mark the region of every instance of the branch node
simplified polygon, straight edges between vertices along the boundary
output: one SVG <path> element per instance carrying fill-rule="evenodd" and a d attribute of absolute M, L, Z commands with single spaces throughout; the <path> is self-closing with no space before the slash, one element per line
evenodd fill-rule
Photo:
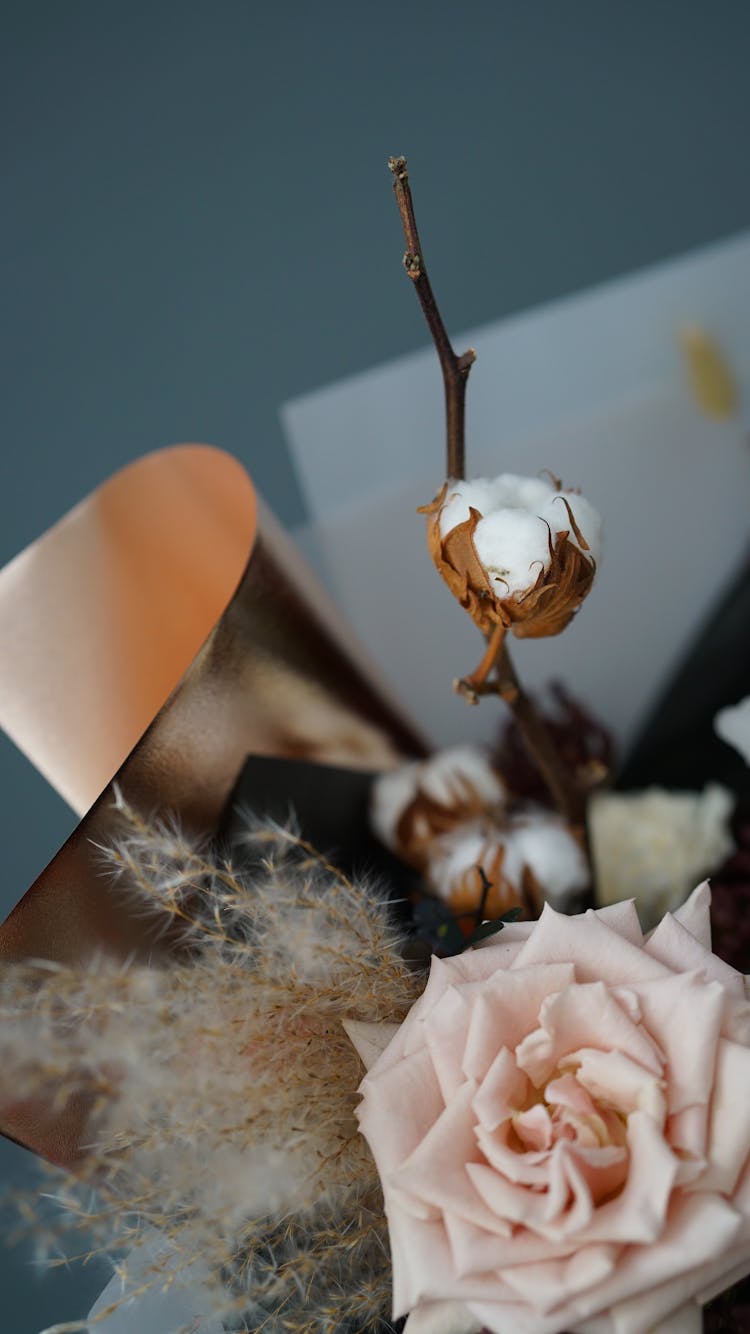
<path fill-rule="evenodd" d="M 456 678 L 453 682 L 453 691 L 464 699 L 467 704 L 474 705 L 479 705 L 480 692 L 471 684 L 467 678 Z"/>

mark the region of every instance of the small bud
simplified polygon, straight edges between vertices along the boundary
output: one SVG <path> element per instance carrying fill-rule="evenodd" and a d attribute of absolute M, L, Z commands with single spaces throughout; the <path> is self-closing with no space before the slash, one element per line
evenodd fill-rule
<path fill-rule="evenodd" d="M 540 637 L 558 634 L 567 625 L 591 588 L 599 557 L 601 520 L 591 505 L 576 492 L 562 490 L 560 483 L 505 474 L 493 479 L 446 482 L 435 501 L 420 510 L 428 516 L 428 544 L 434 564 L 456 597 L 486 636 L 509 628 L 519 637 Z"/>

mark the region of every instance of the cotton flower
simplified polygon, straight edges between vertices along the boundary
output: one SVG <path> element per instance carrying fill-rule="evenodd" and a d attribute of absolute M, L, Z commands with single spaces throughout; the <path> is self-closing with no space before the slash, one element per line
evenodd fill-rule
<path fill-rule="evenodd" d="M 603 792 L 592 797 L 588 813 L 590 841 L 598 900 L 603 905 L 634 897 L 644 924 L 653 925 L 666 912 L 678 907 L 698 879 L 718 869 L 734 846 L 728 825 L 735 799 L 720 784 L 708 784 L 702 793 L 671 792 L 655 787 L 636 793 Z"/>
<path fill-rule="evenodd" d="M 421 870 L 429 859 L 431 845 L 435 837 L 476 816 L 499 812 L 507 799 L 505 785 L 484 752 L 476 746 L 462 745 L 443 749 L 423 761 L 412 762 L 380 775 L 372 787 L 371 820 L 374 830 L 383 843 L 409 864 Z"/>
<path fill-rule="evenodd" d="M 600 554 L 600 517 L 584 497 L 542 479 L 503 474 L 496 478 L 446 482 L 435 501 L 421 511 L 428 515 L 428 546 L 434 563 L 456 597 L 484 634 L 498 641 L 509 627 L 518 637 L 539 637 L 558 634 L 568 623 L 591 588 Z"/>
<path fill-rule="evenodd" d="M 537 916 L 545 899 L 561 909 L 569 906 L 576 895 L 586 889 L 589 881 L 589 869 L 583 850 L 562 819 L 545 811 L 513 814 L 498 827 L 481 820 L 465 823 L 434 840 L 430 849 L 426 877 L 429 886 L 459 916 L 471 913 L 483 901 L 485 919 L 498 918 L 512 908 L 521 907 L 527 915 Z"/>
<path fill-rule="evenodd" d="M 346 1024 L 368 1070 L 361 1086 L 360 1126 L 372 1150 L 383 1185 L 392 1252 L 395 1316 L 409 1315 L 405 1334 L 561 1334 L 654 1334 L 668 1320 L 670 1329 L 695 1330 L 700 1305 L 750 1271 L 750 1017 L 746 979 L 710 953 L 709 890 L 704 886 L 645 939 L 631 902 L 572 918 L 546 907 L 540 921 L 506 926 L 498 942 L 447 960 L 434 959 L 428 986 L 401 1026 Z"/>

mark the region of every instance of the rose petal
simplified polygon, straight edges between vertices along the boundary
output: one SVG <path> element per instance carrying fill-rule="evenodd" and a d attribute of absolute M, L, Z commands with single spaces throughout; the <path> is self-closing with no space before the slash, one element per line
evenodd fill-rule
<path fill-rule="evenodd" d="M 467 1078 L 483 1080 L 501 1047 L 514 1048 L 538 1023 L 538 1015 L 543 1002 L 550 993 L 562 990 L 575 982 L 575 972 L 572 964 L 537 965 L 537 966 L 494 975 L 474 1001 L 462 1069 Z"/>
<path fill-rule="evenodd" d="M 440 1088 L 446 1104 L 464 1083 L 462 1065 L 470 1023 L 473 1011 L 468 998 L 463 994 L 465 989 L 459 986 L 451 986 L 444 993 L 431 1011 L 423 1021 L 423 1039 L 430 1053 Z"/>
<path fill-rule="evenodd" d="M 493 1215 L 527 1227 L 542 1236 L 560 1241 L 559 1229 L 551 1227 L 552 1221 L 559 1218 L 570 1197 L 569 1185 L 561 1163 L 562 1146 L 558 1144 L 548 1157 L 549 1161 L 540 1172 L 540 1179 L 547 1185 L 547 1189 L 529 1190 L 526 1182 L 519 1184 L 496 1170 L 483 1164 L 471 1164 L 467 1166 L 467 1172 L 482 1199 Z"/>
<path fill-rule="evenodd" d="M 471 949 L 444 961 L 445 966 L 450 972 L 453 984 L 461 982 L 481 982 L 491 978 L 494 974 L 506 971 L 507 955 L 505 936 L 505 930 L 510 928 L 503 928 L 498 942 L 494 936 L 483 950 Z"/>
<path fill-rule="evenodd" d="M 526 1074 L 519 1070 L 513 1053 L 504 1046 L 498 1053 L 474 1097 L 472 1109 L 480 1124 L 486 1131 L 492 1132 L 506 1120 L 511 1118 L 518 1108 L 524 1106 L 530 1085 Z"/>
<path fill-rule="evenodd" d="M 681 1186 L 696 1179 L 706 1168 L 706 1146 L 708 1123 L 708 1106 L 704 1104 L 687 1107 L 667 1119 L 665 1138 L 675 1152 L 679 1155 L 680 1163 L 675 1183 Z"/>
<path fill-rule="evenodd" d="M 582 1147 L 576 1144 L 571 1144 L 569 1151 L 571 1159 L 575 1164 L 587 1189 L 588 1195 L 595 1205 L 620 1192 L 627 1177 L 628 1171 L 629 1154 L 625 1147 L 616 1145 L 593 1148 Z"/>
<path fill-rule="evenodd" d="M 682 1196 L 675 1201 L 667 1224 L 656 1246 L 629 1247 L 621 1253 L 619 1263 L 611 1276 L 598 1289 L 577 1298 L 571 1304 L 577 1318 L 607 1307 L 613 1316 L 617 1334 L 645 1334 L 653 1329 L 662 1315 L 689 1300 L 699 1288 L 701 1268 L 727 1250 L 736 1234 L 739 1221 L 737 1214 L 717 1196 Z M 640 1297 L 637 1313 L 630 1314 L 621 1304 L 631 1297 Z M 683 1283 L 676 1283 L 669 1297 L 659 1289 L 680 1275 Z M 695 1207 L 700 1199 L 706 1208 Z"/>
<path fill-rule="evenodd" d="M 374 1023 L 351 1020 L 343 1020 L 342 1025 L 365 1067 L 369 1071 L 398 1032 L 400 1025 L 388 1023 Z"/>
<path fill-rule="evenodd" d="M 491 1330 L 493 1334 L 560 1334 L 561 1328 L 556 1311 L 545 1316 L 535 1310 L 526 1302 L 521 1302 L 517 1300 L 515 1304 L 495 1302 L 472 1302 L 470 1308 L 473 1314 L 480 1318 L 483 1330 Z"/>
<path fill-rule="evenodd" d="M 475 1127 L 476 1139 L 492 1171 L 491 1175 L 522 1186 L 535 1188 L 542 1192 L 549 1183 L 551 1152 L 528 1150 L 521 1152 L 508 1142 L 512 1127 L 507 1121 L 494 1132 L 487 1132 L 480 1124 Z"/>
<path fill-rule="evenodd" d="M 733 1263 L 738 1254 L 737 1249 L 733 1247 L 709 1264 L 699 1266 L 641 1294 L 637 1294 L 614 1307 L 612 1317 L 615 1334 L 639 1334 L 643 1331 L 671 1331 L 675 1334 L 683 1334 L 683 1329 L 702 1331 L 703 1324 L 701 1307 L 708 1301 L 745 1277 L 750 1269 L 750 1250 L 746 1245 L 742 1258 Z M 658 1321 L 658 1326 L 653 1326 L 654 1316 Z M 684 1325 L 679 1323 L 680 1318 L 687 1321 Z"/>
<path fill-rule="evenodd" d="M 659 1321 L 658 1330 L 653 1330 L 649 1334 L 702 1334 L 703 1326 L 703 1319 L 701 1307 L 698 1303 L 692 1301 Z M 617 1334 L 615 1319 L 607 1314 L 576 1325 L 572 1334 Z"/>
<path fill-rule="evenodd" d="M 513 1118 L 513 1128 L 521 1143 L 525 1148 L 533 1150 L 550 1150 L 553 1140 L 553 1129 L 551 1117 L 547 1109 L 540 1102 L 522 1112 L 517 1113 Z"/>
<path fill-rule="evenodd" d="M 730 1040 L 736 1041 L 745 1046 L 750 1045 L 750 991 L 747 998 L 726 995 L 725 1000 L 725 1007 L 722 1028 L 722 1035 Z M 746 991 L 750 985 L 750 978 L 744 978 Z"/>
<path fill-rule="evenodd" d="M 585 1047 L 575 1055 L 577 1065 L 576 1080 L 596 1099 L 624 1114 L 639 1110 L 646 1112 L 657 1125 L 663 1126 L 666 1115 L 666 1098 L 664 1092 L 664 1081 L 645 1070 L 640 1063 L 631 1059 L 620 1050 L 602 1051 Z"/>
<path fill-rule="evenodd" d="M 567 1142 L 559 1140 L 548 1155 L 515 1155 L 519 1158 L 545 1157 L 546 1163 L 539 1171 L 546 1185 L 546 1190 L 532 1190 L 481 1164 L 468 1164 L 467 1172 L 480 1195 L 493 1214 L 525 1226 L 552 1241 L 563 1241 L 580 1233 L 590 1221 L 593 1211 L 591 1195 L 583 1174 Z"/>
<path fill-rule="evenodd" d="M 598 1285 L 556 1309 L 553 1317 L 537 1317 L 538 1323 L 525 1326 L 536 1334 L 557 1334 L 566 1329 L 592 1329 L 591 1317 L 608 1313 L 618 1334 L 654 1334 L 662 1302 L 659 1289 L 684 1274 L 686 1286 L 697 1292 L 702 1268 L 726 1252 L 736 1232 L 739 1220 L 733 1210 L 716 1196 L 687 1197 L 676 1202 L 657 1246 L 628 1247 L 623 1250 L 611 1275 Z M 497 1330 L 500 1303 L 477 1301 L 471 1303 L 472 1312 L 489 1328 Z M 629 1320 L 626 1302 L 632 1296 L 644 1296 L 644 1308 L 635 1320 Z M 687 1292 L 676 1304 L 681 1305 L 694 1294 Z M 706 1209 L 695 1208 L 700 1198 Z M 675 1309 L 674 1299 L 667 1310 Z M 544 1323 L 554 1318 L 557 1324 Z M 506 1324 L 505 1328 L 512 1333 L 512 1326 Z"/>
<path fill-rule="evenodd" d="M 482 956 L 473 950 L 455 958 L 443 959 L 432 956 L 430 971 L 425 989 L 408 1014 L 390 1045 L 383 1054 L 378 1070 L 394 1065 L 406 1055 L 418 1050 L 423 1043 L 423 1023 L 438 1003 L 445 992 L 458 984 L 473 980 L 480 982 L 485 980 L 499 969 L 497 949 L 484 951 Z"/>
<path fill-rule="evenodd" d="M 475 1190 L 467 1171 L 467 1164 L 481 1161 L 481 1154 L 474 1135 L 470 1110 L 476 1087 L 473 1083 L 467 1083 L 455 1096 L 409 1157 L 385 1180 L 390 1188 L 406 1191 L 411 1197 L 451 1213 L 500 1236 L 509 1237 L 512 1229 L 503 1219 L 489 1211 Z"/>
<path fill-rule="evenodd" d="M 725 991 L 716 983 L 705 983 L 700 972 L 691 971 L 648 984 L 637 988 L 645 1026 L 659 1044 L 666 1058 L 668 1073 L 667 1109 L 671 1115 L 693 1104 L 706 1104 L 710 1095 L 716 1049 L 724 1013 Z"/>
<path fill-rule="evenodd" d="M 635 1025 L 603 983 L 595 982 L 568 988 L 547 998 L 541 1007 L 539 1028 L 527 1036 L 516 1048 L 516 1061 L 538 1087 L 545 1083 L 564 1058 L 579 1049 L 604 1045 L 605 1049 L 617 1049 L 642 1065 L 654 1075 L 661 1077 L 663 1063 L 658 1048 L 642 1026 Z"/>
<path fill-rule="evenodd" d="M 611 1246 L 593 1245 L 580 1249 L 568 1258 L 541 1262 L 513 1268 L 503 1267 L 500 1271 L 502 1277 L 521 1297 L 532 1305 L 534 1309 L 546 1314 L 575 1294 L 599 1283 L 611 1274 L 619 1249 Z"/>
<path fill-rule="evenodd" d="M 718 1048 L 711 1103 L 707 1153 L 708 1163 L 706 1170 L 693 1184 L 693 1190 L 710 1190 L 727 1195 L 731 1195 L 750 1154 L 750 1050 L 722 1039 Z"/>
<path fill-rule="evenodd" d="M 705 979 L 719 982 L 730 995 L 744 996 L 744 980 L 743 975 L 719 958 L 703 945 L 674 915 L 667 913 L 648 938 L 643 952 L 672 970 L 681 973 L 699 969 Z"/>
<path fill-rule="evenodd" d="M 422 1021 L 434 1006 L 447 987 L 453 984 L 453 976 L 445 966 L 445 962 L 433 955 L 427 983 L 422 994 L 412 1007 L 390 1043 L 369 1073 L 377 1075 L 396 1065 L 407 1055 L 418 1050 L 421 1044 Z"/>
<path fill-rule="evenodd" d="M 490 937 L 475 947 L 485 949 L 495 946 L 501 949 L 508 945 L 522 943 L 531 935 L 536 926 L 536 921 L 508 922 L 502 929 L 500 940 Z"/>
<path fill-rule="evenodd" d="M 446 1230 L 442 1223 L 417 1220 L 399 1207 L 398 1201 L 388 1197 L 387 1207 L 392 1263 L 394 1319 L 407 1314 L 421 1302 L 446 1301 L 472 1302 L 476 1300 L 491 1300 L 498 1296 L 507 1298 L 512 1294 L 496 1273 L 470 1275 L 465 1278 L 458 1276 L 455 1271 Z"/>
<path fill-rule="evenodd" d="M 702 1306 L 694 1300 L 683 1301 L 686 1289 L 690 1286 L 690 1276 L 681 1276 L 676 1279 L 633 1297 L 615 1307 L 611 1316 L 614 1334 L 631 1334 L 635 1331 L 646 1331 L 650 1334 L 658 1330 L 658 1334 L 702 1334 L 703 1328 Z M 654 1325 L 654 1316 L 659 1324 Z"/>
<path fill-rule="evenodd" d="M 673 914 L 674 918 L 694 936 L 704 948 L 710 950 L 712 943 L 710 917 L 711 893 L 708 881 L 704 881 L 694 889 L 689 897 Z"/>
<path fill-rule="evenodd" d="M 742 1247 L 733 1247 L 710 1265 L 704 1267 L 701 1273 L 701 1288 L 696 1294 L 696 1301 L 703 1305 L 750 1274 L 750 1243 L 746 1241 Z"/>
<path fill-rule="evenodd" d="M 379 1062 L 362 1082 L 361 1089 L 365 1096 L 357 1111 L 361 1130 L 370 1145 L 381 1178 L 390 1173 L 412 1153 L 443 1110 L 444 1104 L 429 1053 L 424 1049 L 377 1074 Z M 393 1116 L 393 1109 L 403 1103 L 409 1105 L 409 1116 Z"/>
<path fill-rule="evenodd" d="M 597 918 L 611 929 L 637 947 L 642 948 L 644 939 L 634 899 L 626 899 L 599 908 L 595 910 Z"/>
<path fill-rule="evenodd" d="M 491 1269 L 497 1270 L 502 1262 L 504 1266 L 525 1264 L 559 1258 L 568 1258 L 580 1248 L 576 1239 L 560 1242 L 556 1242 L 525 1229 L 517 1229 L 510 1238 L 500 1238 L 450 1215 L 445 1215 L 444 1222 L 457 1274 L 463 1276 Z"/>
<path fill-rule="evenodd" d="M 635 1112 L 628 1117 L 627 1142 L 630 1154 L 630 1169 L 624 1186 L 618 1197 L 599 1206 L 590 1222 L 580 1233 L 580 1242 L 594 1241 L 649 1244 L 658 1239 L 664 1225 L 679 1162 L 666 1143 L 658 1126 L 643 1112 Z"/>
<path fill-rule="evenodd" d="M 512 970 L 538 963 L 571 962 L 575 965 L 577 979 L 581 982 L 603 981 L 611 985 L 627 985 L 666 975 L 668 970 L 657 960 L 610 928 L 595 911 L 590 910 L 583 915 L 572 917 L 561 914 L 545 904 L 541 917 L 511 966 Z"/>
<path fill-rule="evenodd" d="M 507 1244 L 513 1229 L 508 1225 L 506 1237 L 496 1231 L 490 1231 L 449 1212 L 444 1212 L 443 1220 L 456 1273 L 459 1277 L 466 1277 L 472 1274 L 498 1270 L 507 1257 Z"/>
<path fill-rule="evenodd" d="M 429 1302 L 416 1307 L 408 1317 L 403 1334 L 481 1334 L 482 1326 L 463 1304 L 454 1302 Z"/>

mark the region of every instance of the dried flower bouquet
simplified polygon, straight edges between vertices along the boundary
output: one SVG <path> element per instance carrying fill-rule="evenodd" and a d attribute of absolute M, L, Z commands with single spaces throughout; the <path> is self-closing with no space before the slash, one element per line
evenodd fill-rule
<path fill-rule="evenodd" d="M 510 657 L 511 637 L 541 638 L 565 631 L 592 587 L 600 560 L 600 519 L 589 502 L 554 478 L 465 479 L 464 409 L 474 350 L 455 355 L 426 272 L 404 158 L 389 163 L 407 245 L 404 262 L 426 315 L 444 374 L 447 433 L 447 475 L 426 513 L 429 552 L 441 576 L 485 638 L 482 661 L 454 685 L 470 704 L 495 694 L 509 707 L 512 724 L 498 745 L 424 756 L 408 741 L 381 753 L 370 728 L 372 828 L 391 856 L 385 880 L 350 873 L 302 828 L 229 807 L 220 831 L 201 839 L 169 814 L 142 810 L 126 782 L 114 792 L 97 850 L 101 872 L 151 942 L 144 958 L 89 957 L 85 963 L 30 958 L 6 965 L 0 979 L 3 1119 L 63 1115 L 78 1129 L 63 1186 L 65 1228 L 81 1228 L 90 1251 L 119 1255 L 120 1293 L 56 1332 L 103 1331 L 129 1310 L 136 1330 L 154 1298 L 175 1301 L 158 1334 L 266 1331 L 270 1334 L 353 1334 L 405 1327 L 408 1334 L 661 1334 L 702 1329 L 702 1307 L 750 1273 L 750 1001 L 745 958 L 735 968 L 711 951 L 710 890 L 697 882 L 732 854 L 731 795 L 716 785 L 699 794 L 605 792 L 613 770 L 611 741 L 604 729 L 562 691 L 552 713 L 525 692 Z M 706 1319 L 718 1328 L 745 1328 L 738 1290 Z M 746 708 L 719 723 L 726 736 L 746 744 Z M 742 875 L 742 831 L 722 884 Z"/>

